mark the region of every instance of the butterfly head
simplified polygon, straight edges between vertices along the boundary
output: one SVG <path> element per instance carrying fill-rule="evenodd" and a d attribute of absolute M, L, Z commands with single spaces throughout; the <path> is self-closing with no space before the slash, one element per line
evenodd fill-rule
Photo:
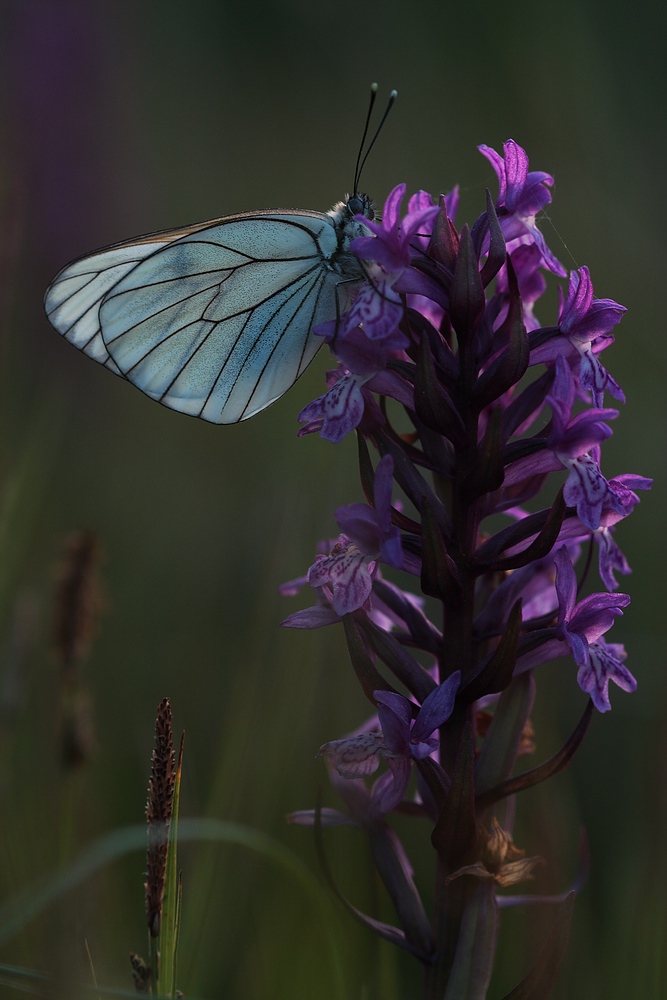
<path fill-rule="evenodd" d="M 376 220 L 376 214 L 374 202 L 368 195 L 361 193 L 357 193 L 350 195 L 346 195 L 344 200 L 338 202 L 326 213 L 332 217 L 336 226 L 346 227 L 354 224 L 355 216 L 361 215 L 370 221 Z"/>
<path fill-rule="evenodd" d="M 346 207 L 351 217 L 358 215 L 363 215 L 372 222 L 376 216 L 374 203 L 370 197 L 363 193 L 356 193 L 346 197 Z"/>

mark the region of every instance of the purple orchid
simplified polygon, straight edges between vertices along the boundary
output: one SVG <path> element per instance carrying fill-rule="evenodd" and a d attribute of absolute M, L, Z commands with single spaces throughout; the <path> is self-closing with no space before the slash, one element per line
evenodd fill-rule
<path fill-rule="evenodd" d="M 555 452 L 569 472 L 564 491 L 565 502 L 570 506 L 575 507 L 580 518 L 585 525 L 595 531 L 600 525 L 603 507 L 608 504 L 620 511 L 621 507 L 608 480 L 602 475 L 599 464 L 599 448 L 593 448 L 590 453 L 570 458 L 563 450 Z"/>
<path fill-rule="evenodd" d="M 376 466 L 374 481 L 374 507 L 359 503 L 347 505 L 337 509 L 335 515 L 338 525 L 359 547 L 366 556 L 379 559 L 387 564 L 396 568 L 402 568 L 403 560 L 400 531 L 391 524 L 392 508 L 391 503 L 394 463 L 391 455 L 385 455 Z"/>
<path fill-rule="evenodd" d="M 425 204 L 426 199 L 430 197 L 424 192 L 420 192 L 416 203 L 411 199 L 409 212 L 401 219 L 400 210 L 406 191 L 406 184 L 399 184 L 387 197 L 382 214 L 382 221 L 378 223 L 363 219 L 364 225 L 371 230 L 374 235 L 370 237 L 358 237 L 350 243 L 352 251 L 362 259 L 372 260 L 380 264 L 385 273 L 395 280 L 410 266 L 412 252 L 411 247 L 414 240 L 430 234 L 433 222 L 438 214 L 440 208 L 432 203 Z"/>
<path fill-rule="evenodd" d="M 570 274 L 567 298 L 561 305 L 559 317 L 559 329 L 569 340 L 581 356 L 580 381 L 582 388 L 591 391 L 594 404 L 599 407 L 603 405 L 605 389 L 621 402 L 626 400 L 620 387 L 600 363 L 595 352 L 596 341 L 598 350 L 609 345 L 612 339 L 610 332 L 621 319 L 627 308 L 610 299 L 594 299 L 592 282 L 588 268 L 583 266 Z"/>
<path fill-rule="evenodd" d="M 375 808 L 384 813 L 393 810 L 402 800 L 408 784 L 413 760 L 422 760 L 434 753 L 439 741 L 432 735 L 450 718 L 461 678 L 460 671 L 456 671 L 427 696 L 418 712 L 414 715 L 415 706 L 396 692 L 380 691 L 374 692 L 382 732 L 367 732 L 341 740 L 331 741 L 320 748 L 319 755 L 326 755 L 340 775 L 345 778 L 358 778 L 368 776 L 376 771 L 381 757 L 386 760 L 391 776 L 383 784 L 375 799 Z"/>
<path fill-rule="evenodd" d="M 535 244 L 540 251 L 545 266 L 554 273 L 564 277 L 567 273 L 547 246 L 542 234 L 538 229 L 535 222 L 536 216 L 552 199 L 549 189 L 554 183 L 553 177 L 547 173 L 538 171 L 528 172 L 529 161 L 525 150 L 512 139 L 503 144 L 503 156 L 484 144 L 477 147 L 492 165 L 499 180 L 499 192 L 497 202 L 500 223 L 506 242 L 510 244 L 516 240 Z"/>
<path fill-rule="evenodd" d="M 393 469 L 393 459 L 388 454 L 378 463 L 374 480 L 374 508 L 361 503 L 340 507 L 335 514 L 342 532 L 330 553 L 318 556 L 308 573 L 308 581 L 313 588 L 331 587 L 331 605 L 336 615 L 342 616 L 365 606 L 369 599 L 378 559 L 397 568 L 401 567 L 403 560 L 400 533 L 391 523 L 391 496 Z"/>
<path fill-rule="evenodd" d="M 589 694 L 596 708 L 602 713 L 611 709 L 608 691 L 610 680 L 627 693 L 633 693 L 637 687 L 637 681 L 622 663 L 627 655 L 622 644 L 609 644 L 601 639 L 589 644 L 587 662 L 579 667 L 577 679 L 581 689 Z"/>
<path fill-rule="evenodd" d="M 618 417 L 618 411 L 610 409 L 592 409 L 571 415 L 575 399 L 575 384 L 569 365 L 560 354 L 556 360 L 556 372 L 551 392 L 545 397 L 552 410 L 552 422 L 546 442 L 548 449 L 532 452 L 507 468 L 504 484 L 505 489 L 548 472 L 564 469 L 568 472 L 564 493 L 565 502 L 576 509 L 580 520 L 593 531 L 600 527 L 603 510 L 610 508 L 623 516 L 623 500 L 613 480 L 607 480 L 601 472 L 599 462 L 599 444 L 613 434 L 606 421 Z"/>
<path fill-rule="evenodd" d="M 614 504 L 604 504 L 600 520 L 600 526 L 593 534 L 599 548 L 599 571 L 602 581 L 609 590 L 616 590 L 618 585 L 614 575 L 615 570 L 625 575 L 632 572 L 625 557 L 618 546 L 612 534 L 612 528 L 623 518 L 628 516 L 639 502 L 639 498 L 632 488 L 646 490 L 651 488 L 652 480 L 645 477 L 628 474 L 623 474 L 609 481 L 609 486 L 614 498 Z"/>
<path fill-rule="evenodd" d="M 592 409 L 572 416 L 575 390 L 574 382 L 569 366 L 560 355 L 556 365 L 556 375 L 551 394 L 547 397 L 553 412 L 552 428 L 548 441 L 551 451 L 568 471 L 568 476 L 565 486 L 564 497 L 567 504 L 576 508 L 581 521 L 594 531 L 600 526 L 603 508 L 605 503 L 622 515 L 623 511 L 622 503 L 612 483 L 602 475 L 599 464 L 599 444 L 611 435 L 611 431 L 605 421 L 619 416 L 616 410 Z"/>
<path fill-rule="evenodd" d="M 576 576 L 566 548 L 562 547 L 556 554 L 556 588 L 559 600 L 559 610 L 557 636 L 566 641 L 579 668 L 578 681 L 583 690 L 589 693 L 599 711 L 604 712 L 610 709 L 607 687 L 610 680 L 626 691 L 635 691 L 636 681 L 619 660 L 622 647 L 617 645 L 609 646 L 597 640 L 610 629 L 615 619 L 630 602 L 629 594 L 596 593 L 576 603 L 577 585 Z"/>
<path fill-rule="evenodd" d="M 422 190 L 411 197 L 404 217 L 405 185 L 394 188 L 386 202 L 382 222 L 362 221 L 371 234 L 352 241 L 367 278 L 352 294 L 348 311 L 315 331 L 326 339 L 340 367 L 327 375 L 327 392 L 301 413 L 302 434 L 317 430 L 333 442 L 356 430 L 361 478 L 367 501 L 337 508 L 340 536 L 310 567 L 306 581 L 316 592 L 316 605 L 288 617 L 287 627 L 312 628 L 342 622 L 355 675 L 378 715 L 354 735 L 322 745 L 332 784 L 347 810 L 302 811 L 297 822 L 356 825 L 368 837 L 375 867 L 392 900 L 405 933 L 364 916 L 363 920 L 398 946 L 416 950 L 426 969 L 426 996 L 486 996 L 496 938 L 498 910 L 494 892 L 479 894 L 473 881 L 461 894 L 446 889 L 453 878 L 494 879 L 504 859 L 484 854 L 489 816 L 498 850 L 512 841 L 497 821 L 510 812 L 497 803 L 552 773 L 548 767 L 523 768 L 516 758 L 534 750 L 529 717 L 541 665 L 560 658 L 575 660 L 578 686 L 590 697 L 582 720 L 555 758 L 566 762 L 580 742 L 592 709 L 610 711 L 609 682 L 630 693 L 637 689 L 622 647 L 605 636 L 631 599 L 617 590 L 616 575 L 631 571 L 614 535 L 652 481 L 632 473 L 605 478 L 600 457 L 619 412 L 603 407 L 605 391 L 623 400 L 619 385 L 599 362 L 625 309 L 611 299 L 596 299 L 587 267 L 572 271 L 554 323 L 543 327 L 537 317 L 549 279 L 567 276 L 537 225 L 538 214 L 551 202 L 552 176 L 529 169 L 527 153 L 510 139 L 500 153 L 480 147 L 499 177 L 499 196 L 471 226 L 454 226 L 457 193 L 436 199 Z M 428 821 L 439 876 L 434 890 L 439 920 L 431 933 L 416 891 L 409 863 L 389 823 L 394 811 Z M 577 599 L 576 561 L 585 559 L 584 579 L 592 569 L 591 542 L 598 545 L 598 573 L 606 590 Z M 381 575 L 379 565 L 410 575 L 416 594 Z M 391 505 L 394 479 L 402 497 Z M 415 773 L 417 796 L 406 794 Z M 381 456 L 373 473 L 372 448 Z"/>
<path fill-rule="evenodd" d="M 631 573 L 631 569 L 625 556 L 615 541 L 610 528 L 602 526 L 593 533 L 598 546 L 598 569 L 602 581 L 609 591 L 616 591 L 619 585 L 614 574 L 619 572 L 624 575 Z"/>
<path fill-rule="evenodd" d="M 364 414 L 364 401 L 362 387 L 369 378 L 344 371 L 342 368 L 328 373 L 328 381 L 332 384 L 327 392 L 304 407 L 298 416 L 299 422 L 305 425 L 299 430 L 299 436 L 311 433 L 319 432 L 322 438 L 337 443 L 358 426 Z"/>
<path fill-rule="evenodd" d="M 554 557 L 556 573 L 555 588 L 558 611 L 558 623 L 553 631 L 547 630 L 544 642 L 532 648 L 517 660 L 516 672 L 520 674 L 550 660 L 561 658 L 569 649 L 578 667 L 577 679 L 581 689 L 590 695 L 596 708 L 602 713 L 611 709 L 608 693 L 608 685 L 611 680 L 628 693 L 636 691 L 636 680 L 623 664 L 625 654 L 622 644 L 607 644 L 603 637 L 630 602 L 630 595 L 614 593 L 594 593 L 577 602 L 577 581 L 568 547 L 562 545 Z M 547 598 L 545 608 L 552 602 Z"/>
<path fill-rule="evenodd" d="M 404 590 L 382 577 L 380 568 L 376 566 L 373 576 L 373 605 L 366 604 L 364 611 L 370 621 L 383 631 L 388 633 L 393 631 L 403 634 L 410 634 L 410 622 L 419 621 L 425 632 L 430 632 L 436 641 L 440 633 L 426 617 L 423 610 L 424 599 L 419 595 Z M 313 587 L 317 600 L 316 605 L 291 614 L 280 624 L 284 627 L 310 630 L 342 622 L 342 617 L 333 609 L 333 589 L 328 582 L 319 587 Z M 310 585 L 308 574 L 280 585 L 279 591 L 284 596 L 295 596 L 302 588 Z M 333 541 L 324 547 L 324 554 L 331 553 L 337 542 Z"/>
<path fill-rule="evenodd" d="M 409 345 L 409 338 L 398 328 L 405 312 L 402 300 L 392 287 L 391 280 L 378 268 L 368 267 L 369 282 L 358 291 L 350 308 L 341 318 L 324 323 L 314 328 L 315 333 L 329 343 L 339 360 L 356 372 L 363 373 L 384 368 L 392 352 L 401 351 Z"/>
<path fill-rule="evenodd" d="M 376 566 L 376 562 L 367 558 L 364 554 L 345 534 L 341 534 L 338 538 L 329 556 L 318 556 L 308 572 L 308 581 L 313 588 L 331 586 L 332 598 L 331 603 L 334 611 L 339 617 L 368 605 L 372 588 L 372 581 Z"/>
<path fill-rule="evenodd" d="M 407 341 L 398 329 L 381 340 L 370 339 L 360 325 L 346 329 L 346 336 L 336 339 L 336 356 L 341 360 L 338 369 L 327 372 L 328 391 L 307 405 L 299 414 L 298 419 L 304 426 L 299 429 L 299 436 L 319 431 L 321 437 L 334 443 L 340 441 L 372 413 L 372 423 L 380 425 L 385 421 L 374 403 L 372 393 L 377 392 L 395 399 L 406 407 L 414 405 L 412 389 L 397 373 L 386 370 L 391 357 L 402 356 Z M 336 331 L 336 323 L 323 325 L 318 330 L 325 339 L 333 341 Z"/>
<path fill-rule="evenodd" d="M 343 341 L 356 327 L 361 327 L 368 339 L 378 340 L 395 349 L 402 349 L 409 345 L 409 339 L 398 330 L 404 311 L 400 297 L 392 288 L 390 279 L 379 274 L 376 276 L 370 273 L 374 283 L 364 285 L 351 308 L 344 316 L 340 334 Z"/>
<path fill-rule="evenodd" d="M 340 352 L 338 343 L 347 341 L 360 328 L 370 341 L 380 341 L 386 350 L 399 350 L 409 345 L 409 340 L 398 328 L 404 313 L 404 302 L 393 286 L 410 266 L 413 254 L 429 237 L 433 220 L 440 210 L 424 191 L 412 197 L 407 215 L 401 220 L 400 207 L 405 195 L 405 185 L 399 185 L 389 196 L 385 204 L 381 223 L 364 219 L 364 226 L 372 231 L 374 235 L 354 238 L 350 248 L 366 265 L 368 280 L 356 294 L 351 306 L 340 320 L 329 321 L 315 328 L 314 332 L 336 346 L 336 355 L 346 364 L 346 359 Z M 353 365 L 350 369 L 359 373 L 359 368 Z"/>

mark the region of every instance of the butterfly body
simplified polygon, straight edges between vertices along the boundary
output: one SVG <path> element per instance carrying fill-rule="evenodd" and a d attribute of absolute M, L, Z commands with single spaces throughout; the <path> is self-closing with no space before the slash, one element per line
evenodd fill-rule
<path fill-rule="evenodd" d="M 69 342 L 164 405 L 215 423 L 232 423 L 249 418 L 284 394 L 308 366 L 322 342 L 311 329 L 340 315 L 349 303 L 350 293 L 364 278 L 363 263 L 349 250 L 352 239 L 370 232 L 355 216 L 375 217 L 370 198 L 356 193 L 327 213 L 297 210 L 272 210 L 231 216 L 181 229 L 161 232 L 112 246 L 68 264 L 55 278 L 46 293 L 45 306 L 50 322 Z"/>

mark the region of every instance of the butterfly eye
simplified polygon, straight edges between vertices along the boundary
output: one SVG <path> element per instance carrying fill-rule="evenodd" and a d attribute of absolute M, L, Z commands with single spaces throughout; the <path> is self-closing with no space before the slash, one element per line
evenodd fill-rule
<path fill-rule="evenodd" d="M 372 221 L 375 217 L 375 213 L 373 203 L 369 196 L 365 194 L 355 194 L 348 198 L 347 205 L 351 215 L 362 215 Z"/>

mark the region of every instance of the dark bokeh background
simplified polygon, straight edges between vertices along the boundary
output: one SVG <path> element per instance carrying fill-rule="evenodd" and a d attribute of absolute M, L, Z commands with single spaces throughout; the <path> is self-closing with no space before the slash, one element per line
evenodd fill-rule
<path fill-rule="evenodd" d="M 657 485 L 617 536 L 635 572 L 622 582 L 633 603 L 612 636 L 625 644 L 640 687 L 632 698 L 614 689 L 611 714 L 597 718 L 572 769 L 520 803 L 526 849 L 548 855 L 555 884 L 566 885 L 576 866 L 579 827 L 588 830 L 593 869 L 576 909 L 572 943 L 555 994 L 560 1000 L 667 996 L 665 859 L 664 594 L 665 339 L 663 331 L 665 106 L 665 7 L 568 0 L 554 8 L 525 3 L 452 5 L 428 0 L 350 3 L 130 0 L 5 0 L 0 6 L 0 252 L 1 390 L 0 650 L 12 648 L 23 613 L 35 642 L 23 641 L 18 701 L 3 723 L 0 777 L 0 887 L 6 898 L 99 835 L 142 817 L 155 707 L 169 693 L 177 727 L 188 731 L 183 811 L 238 819 L 274 834 L 316 869 L 309 832 L 284 826 L 287 810 L 312 804 L 323 769 L 313 759 L 317 746 L 359 723 L 367 709 L 350 676 L 340 634 L 294 634 L 277 625 L 296 605 L 277 596 L 277 585 L 307 569 L 317 540 L 333 533 L 333 508 L 359 498 L 353 441 L 337 446 L 295 436 L 296 412 L 321 390 L 326 358 L 320 357 L 289 396 L 247 424 L 218 429 L 161 408 L 63 343 L 48 325 L 40 302 L 49 279 L 70 258 L 136 234 L 263 206 L 326 209 L 350 187 L 370 81 L 399 89 L 399 101 L 365 172 L 364 185 L 380 202 L 398 181 L 436 193 L 462 183 L 461 219 L 475 219 L 496 179 L 475 146 L 514 138 L 528 150 L 532 167 L 555 174 L 555 201 L 541 227 L 565 266 L 590 265 L 597 295 L 615 298 L 630 309 L 605 360 L 629 398 L 605 454 L 603 471 L 652 474 Z M 185 993 L 213 997 L 334 997 L 322 934 L 297 886 L 267 862 L 233 847 L 186 848 L 181 978 Z M 2 954 L 3 961 L 87 974 L 85 939 L 100 983 L 129 988 L 128 950 L 144 950 L 141 854 L 118 863 L 32 923 Z M 74 781 L 60 773 L 57 747 L 58 679 L 48 637 L 54 574 L 67 534 L 85 526 L 98 531 L 104 550 L 105 614 L 85 672 L 97 726 L 95 756 Z M 402 998 L 419 994 L 412 967 L 340 913 L 336 927 L 349 997 Z M 573 667 L 560 665 L 538 675 L 538 757 L 555 750 L 584 707 Z M 493 997 L 501 997 L 532 961 L 552 914 L 506 919 Z M 371 876 L 363 843 L 343 833 L 329 838 L 336 871 L 359 905 L 392 917 Z M 419 877 L 429 881 L 429 863 L 419 862 Z"/>

